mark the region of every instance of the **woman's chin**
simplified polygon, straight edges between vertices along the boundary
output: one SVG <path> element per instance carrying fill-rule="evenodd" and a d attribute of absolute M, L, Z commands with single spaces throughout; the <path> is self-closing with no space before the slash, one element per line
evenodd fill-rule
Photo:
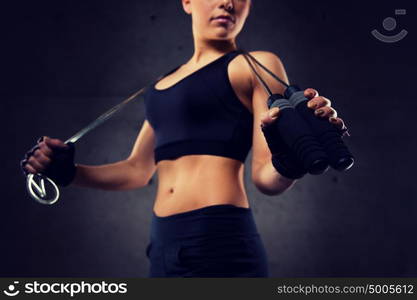
<path fill-rule="evenodd" d="M 219 31 L 212 35 L 213 40 L 214 39 L 219 40 L 229 40 L 234 38 L 235 37 L 231 32 L 227 31 Z"/>

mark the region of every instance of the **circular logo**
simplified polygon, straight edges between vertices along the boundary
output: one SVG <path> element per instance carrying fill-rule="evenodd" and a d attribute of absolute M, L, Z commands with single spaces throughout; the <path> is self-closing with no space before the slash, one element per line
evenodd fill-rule
<path fill-rule="evenodd" d="M 59 189 L 57 185 L 49 178 L 41 174 L 29 174 L 27 177 L 27 189 L 32 198 L 39 202 L 39 203 L 44 204 L 50 205 L 55 203 L 59 198 Z"/>

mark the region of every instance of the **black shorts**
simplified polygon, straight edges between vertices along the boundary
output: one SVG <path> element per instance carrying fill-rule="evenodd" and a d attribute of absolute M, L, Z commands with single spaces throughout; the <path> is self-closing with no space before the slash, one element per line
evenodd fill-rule
<path fill-rule="evenodd" d="M 269 277 L 266 251 L 255 224 L 251 209 L 227 204 L 220 204 L 205 207 L 165 217 L 158 217 L 153 212 L 151 227 L 150 242 L 146 249 L 146 254 L 150 261 L 149 277 Z"/>

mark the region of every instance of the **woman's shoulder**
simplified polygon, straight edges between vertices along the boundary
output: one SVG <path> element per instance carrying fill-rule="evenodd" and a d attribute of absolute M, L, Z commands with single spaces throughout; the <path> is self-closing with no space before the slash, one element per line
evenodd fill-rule
<path fill-rule="evenodd" d="M 279 56 L 275 53 L 271 51 L 257 50 L 255 51 L 249 51 L 248 53 L 257 61 L 265 67 L 270 71 L 283 80 L 287 82 L 288 80 L 284 66 Z M 274 90 L 281 91 L 282 87 L 280 83 L 279 83 L 262 68 L 257 65 L 253 60 L 249 58 L 249 60 L 267 85 Z M 240 66 L 242 70 L 244 70 L 245 75 L 241 75 L 246 77 L 251 83 L 250 85 L 252 89 L 259 84 L 258 80 L 249 64 L 247 60 L 242 57 L 240 61 Z M 254 92 L 251 90 L 247 92 Z"/>
<path fill-rule="evenodd" d="M 281 74 L 286 73 L 282 62 L 279 56 L 275 53 L 271 51 L 259 50 L 254 51 L 245 51 L 248 53 L 258 62 L 265 67 L 276 74 Z M 244 58 L 242 53 L 238 56 L 242 57 L 238 61 L 237 59 L 235 64 L 236 68 L 243 71 L 243 69 L 245 74 L 246 72 L 246 77 L 251 77 L 252 81 L 256 81 L 256 77 L 254 76 L 249 64 L 248 60 Z M 263 71 L 255 61 L 251 58 L 247 57 L 253 66 L 257 69 L 259 73 L 266 75 L 267 73 Z"/>
<path fill-rule="evenodd" d="M 256 50 L 247 52 L 264 65 L 267 66 L 282 65 L 282 62 L 278 54 L 274 52 L 270 51 L 262 50 Z"/>

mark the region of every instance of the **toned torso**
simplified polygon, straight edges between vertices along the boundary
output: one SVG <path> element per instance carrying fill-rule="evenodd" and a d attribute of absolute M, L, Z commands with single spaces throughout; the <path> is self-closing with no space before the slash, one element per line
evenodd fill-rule
<path fill-rule="evenodd" d="M 158 186 L 156 198 L 153 209 L 157 216 L 167 216 L 211 205 L 222 204 L 231 204 L 242 207 L 249 207 L 248 201 L 244 185 L 244 165 L 239 161 L 229 158 L 210 155 L 186 155 L 174 160 L 162 160 L 157 164 Z M 251 94 L 252 96 L 250 70 L 243 56 L 239 55 L 229 63 L 228 68 L 229 79 L 237 96 L 245 107 L 252 113 Z M 157 83 L 155 88 L 159 90 L 166 89 L 211 62 L 214 58 L 196 67 L 190 67 L 186 64 Z"/>

